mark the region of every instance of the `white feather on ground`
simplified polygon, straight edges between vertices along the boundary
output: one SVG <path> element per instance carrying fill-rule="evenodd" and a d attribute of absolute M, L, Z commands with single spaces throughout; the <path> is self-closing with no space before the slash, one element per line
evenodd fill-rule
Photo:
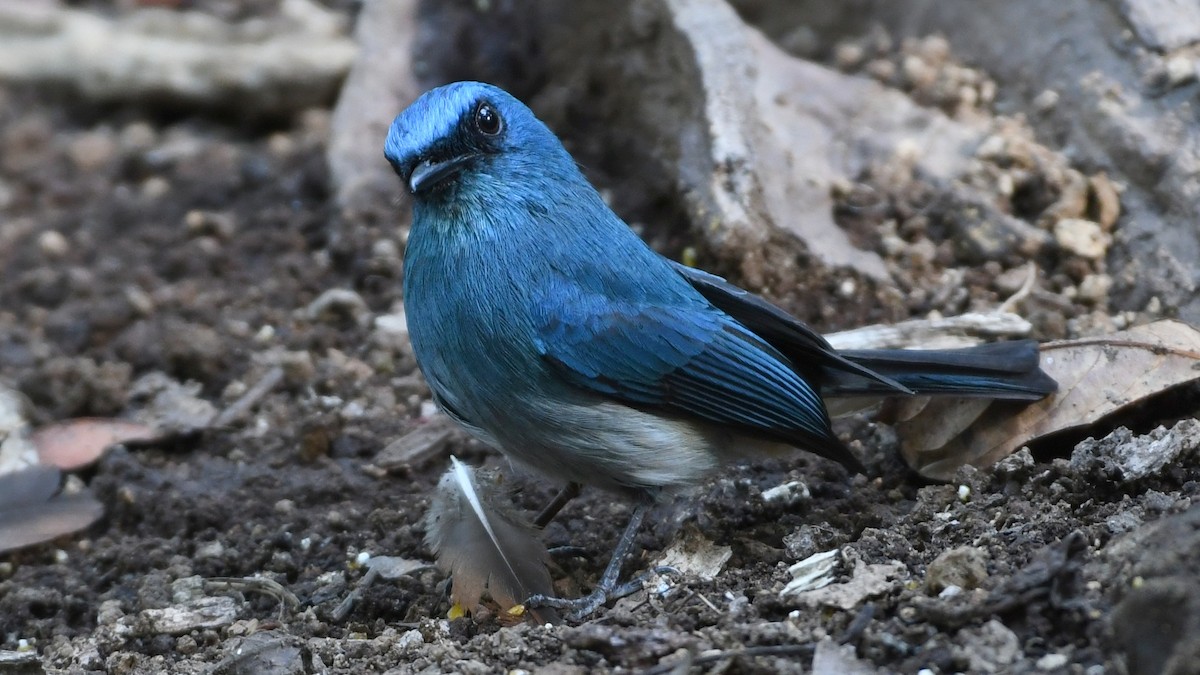
<path fill-rule="evenodd" d="M 551 595 L 553 590 L 547 566 L 549 556 L 535 529 L 504 500 L 493 476 L 479 472 L 451 456 L 451 466 L 440 480 L 426 517 L 426 543 L 436 552 L 438 568 L 450 574 L 452 581 L 451 601 L 469 612 L 478 605 L 485 590 L 505 612 L 535 594 Z M 558 622 L 557 612 L 542 608 L 531 611 L 535 620 L 541 622 Z"/>

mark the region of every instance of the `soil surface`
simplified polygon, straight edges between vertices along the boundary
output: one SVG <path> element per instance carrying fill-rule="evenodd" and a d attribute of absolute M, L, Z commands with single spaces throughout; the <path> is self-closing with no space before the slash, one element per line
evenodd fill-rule
<path fill-rule="evenodd" d="M 1102 462 L 1067 462 L 1077 438 L 1051 440 L 988 471 L 963 471 L 953 484 L 927 484 L 903 467 L 891 428 L 862 418 L 838 427 L 871 468 L 869 478 L 804 454 L 736 468 L 650 516 L 626 575 L 650 569 L 677 539 L 697 538 L 732 551 L 716 578 L 658 578 L 579 625 L 537 626 L 485 611 L 451 620 L 444 575 L 432 567 L 369 585 L 344 616 L 336 610 L 364 576 L 369 555 L 431 560 L 421 523 L 433 487 L 446 465 L 445 452 L 408 468 L 383 471 L 372 461 L 387 444 L 427 422 L 434 409 L 403 333 L 385 318 L 402 311 L 400 288 L 405 207 L 378 221 L 345 217 L 333 206 L 325 158 L 330 111 L 319 108 L 264 126 L 118 107 L 101 109 L 52 92 L 7 88 L 0 92 L 0 375 L 30 399 L 35 424 L 82 416 L 127 416 L 139 405 L 129 395 L 148 373 L 199 384 L 199 396 L 224 409 L 278 366 L 285 377 L 247 414 L 229 425 L 146 447 L 117 448 L 80 475 L 106 507 L 104 518 L 80 535 L 0 556 L 0 649 L 36 649 L 47 672 L 178 673 L 555 672 L 799 672 L 825 662 L 825 672 L 1073 672 L 1152 672 L 1193 643 L 1136 619 L 1161 606 L 1200 608 L 1193 589 L 1176 576 L 1195 558 L 1200 471 L 1193 460 L 1131 483 Z M 990 280 L 1000 269 L 957 256 L 948 239 L 906 283 L 925 289 L 905 297 L 879 292 L 875 306 L 821 313 L 798 300 L 784 303 L 825 331 L 861 316 L 902 317 L 967 309 L 1003 299 Z M 554 558 L 558 591 L 575 595 L 596 581 L 630 508 L 608 495 L 587 491 L 545 530 L 548 545 L 579 547 Z M 457 439 L 447 451 L 511 475 L 517 504 L 534 513 L 558 486 L 514 472 L 493 450 Z M 781 597 L 793 562 L 840 548 L 831 597 Z M 1042 299 L 1028 308 L 1041 339 L 1078 333 L 1069 322 L 1094 310 L 1077 298 Z M 864 233 L 893 215 L 855 209 L 852 189 L 842 210 L 847 226 Z M 1130 666 L 1121 651 L 1143 637 L 1162 641 Z M 881 178 L 878 191 L 910 189 L 909 204 L 926 202 L 920 182 L 889 185 Z M 1050 273 L 1083 278 L 1079 261 L 1047 260 Z M 924 283 L 956 269 L 945 298 Z M 763 492 L 793 481 L 790 498 L 766 500 Z M 162 611 L 183 617 L 170 626 Z"/>

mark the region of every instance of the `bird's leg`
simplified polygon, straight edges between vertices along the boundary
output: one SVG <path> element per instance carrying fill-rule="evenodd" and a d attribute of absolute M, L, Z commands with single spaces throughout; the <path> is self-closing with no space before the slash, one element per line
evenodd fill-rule
<path fill-rule="evenodd" d="M 557 598 L 541 595 L 530 596 L 524 603 L 531 608 L 548 607 L 569 611 L 568 619 L 577 621 L 589 615 L 606 602 L 613 592 L 623 564 L 631 550 L 638 532 L 650 505 L 643 502 L 635 507 L 629 521 L 616 546 L 609 562 L 593 591 L 589 595 L 574 599 Z"/>
<path fill-rule="evenodd" d="M 543 529 L 558 514 L 565 505 L 580 494 L 581 490 L 581 485 L 576 482 L 568 482 L 557 494 L 537 515 L 533 523 L 536 528 Z"/>

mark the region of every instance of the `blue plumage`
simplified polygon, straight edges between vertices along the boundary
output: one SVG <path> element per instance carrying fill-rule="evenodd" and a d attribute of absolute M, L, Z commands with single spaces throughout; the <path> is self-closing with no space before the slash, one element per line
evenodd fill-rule
<path fill-rule="evenodd" d="M 821 337 L 779 309 L 717 277 L 674 264 L 651 250 L 608 208 L 551 131 L 522 104 L 497 87 L 466 81 L 431 90 L 395 119 L 386 140 L 385 155 L 414 196 L 413 223 L 405 256 L 404 291 L 411 338 L 417 359 L 438 402 L 461 423 L 514 458 L 561 478 L 644 494 L 693 484 L 728 459 L 778 444 L 794 445 L 856 467 L 856 461 L 832 433 L 822 395 L 909 394 L 914 390 L 1033 399 L 1053 390 L 1053 383 L 1037 367 L 1035 345 L 1010 342 L 975 369 L 971 352 L 836 353 Z"/>

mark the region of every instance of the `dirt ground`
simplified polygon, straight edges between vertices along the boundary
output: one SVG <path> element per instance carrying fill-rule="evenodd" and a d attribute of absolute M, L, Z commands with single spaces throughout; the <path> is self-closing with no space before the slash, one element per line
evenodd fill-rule
<path fill-rule="evenodd" d="M 826 672 L 1158 672 L 1171 657 L 1178 672 L 1200 672 L 1200 642 L 1174 619 L 1200 615 L 1194 572 L 1200 565 L 1198 457 L 1130 482 L 1102 461 L 1068 461 L 1081 435 L 1050 439 L 988 471 L 963 471 L 953 484 L 928 484 L 903 467 L 891 428 L 860 418 L 838 427 L 873 470 L 867 478 L 805 455 L 737 468 L 651 516 L 627 573 L 646 570 L 680 537 L 699 537 L 733 552 L 717 577 L 657 581 L 578 626 L 512 625 L 489 613 L 450 620 L 444 575 L 431 567 L 367 587 L 343 619 L 335 611 L 366 573 L 365 558 L 384 555 L 430 560 L 421 519 L 446 460 L 444 453 L 407 469 L 383 471 L 371 462 L 382 448 L 426 421 L 433 409 L 404 336 L 377 319 L 401 312 L 402 203 L 399 184 L 393 218 L 351 220 L 333 206 L 325 153 L 331 113 L 325 108 L 250 127 L 225 119 L 88 104 L 58 92 L 7 86 L 0 98 L 0 375 L 30 399 L 35 424 L 84 416 L 120 416 L 138 408 L 129 395 L 147 373 L 199 384 L 199 396 L 223 409 L 278 365 L 286 376 L 249 414 L 229 426 L 146 447 L 117 448 L 80 474 L 105 506 L 105 517 L 80 535 L 0 556 L 0 649 L 35 649 L 46 672 L 174 673 L 803 672 L 822 662 Z M 987 263 L 963 258 L 947 243 L 909 283 L 915 286 L 955 268 L 966 294 L 876 294 L 868 307 L 858 295 L 817 311 L 801 300 L 788 305 L 824 330 L 853 327 L 855 321 L 961 310 L 1002 300 Z M 556 557 L 554 575 L 563 594 L 589 587 L 601 570 L 629 507 L 590 490 L 545 531 L 549 545 L 580 547 L 581 554 Z M 816 603 L 781 596 L 791 563 L 840 547 L 837 582 L 853 599 Z M 1045 297 L 1027 308 L 1039 339 L 1063 337 L 1095 308 L 1080 299 Z M 557 487 L 535 477 L 516 475 L 514 498 L 534 512 Z M 862 233 L 895 214 L 856 209 L 849 193 L 839 215 L 850 229 Z M 475 442 L 456 442 L 448 451 L 469 462 L 510 470 L 501 458 Z M 215 579 L 268 578 L 299 601 L 293 607 L 278 594 Z M 767 501 L 762 493 L 793 480 L 808 487 L 793 499 Z M 1082 277 L 1078 260 L 1046 260 L 1050 276 Z M 1193 415 L 1197 397 L 1186 393 L 1172 403 L 1177 418 Z M 352 291 L 350 299 L 317 300 L 330 288 Z M 178 626 L 161 619 L 167 608 L 187 615 Z M 1127 419 L 1141 433 L 1163 420 Z M 911 183 L 911 203 L 924 202 L 923 185 Z"/>

